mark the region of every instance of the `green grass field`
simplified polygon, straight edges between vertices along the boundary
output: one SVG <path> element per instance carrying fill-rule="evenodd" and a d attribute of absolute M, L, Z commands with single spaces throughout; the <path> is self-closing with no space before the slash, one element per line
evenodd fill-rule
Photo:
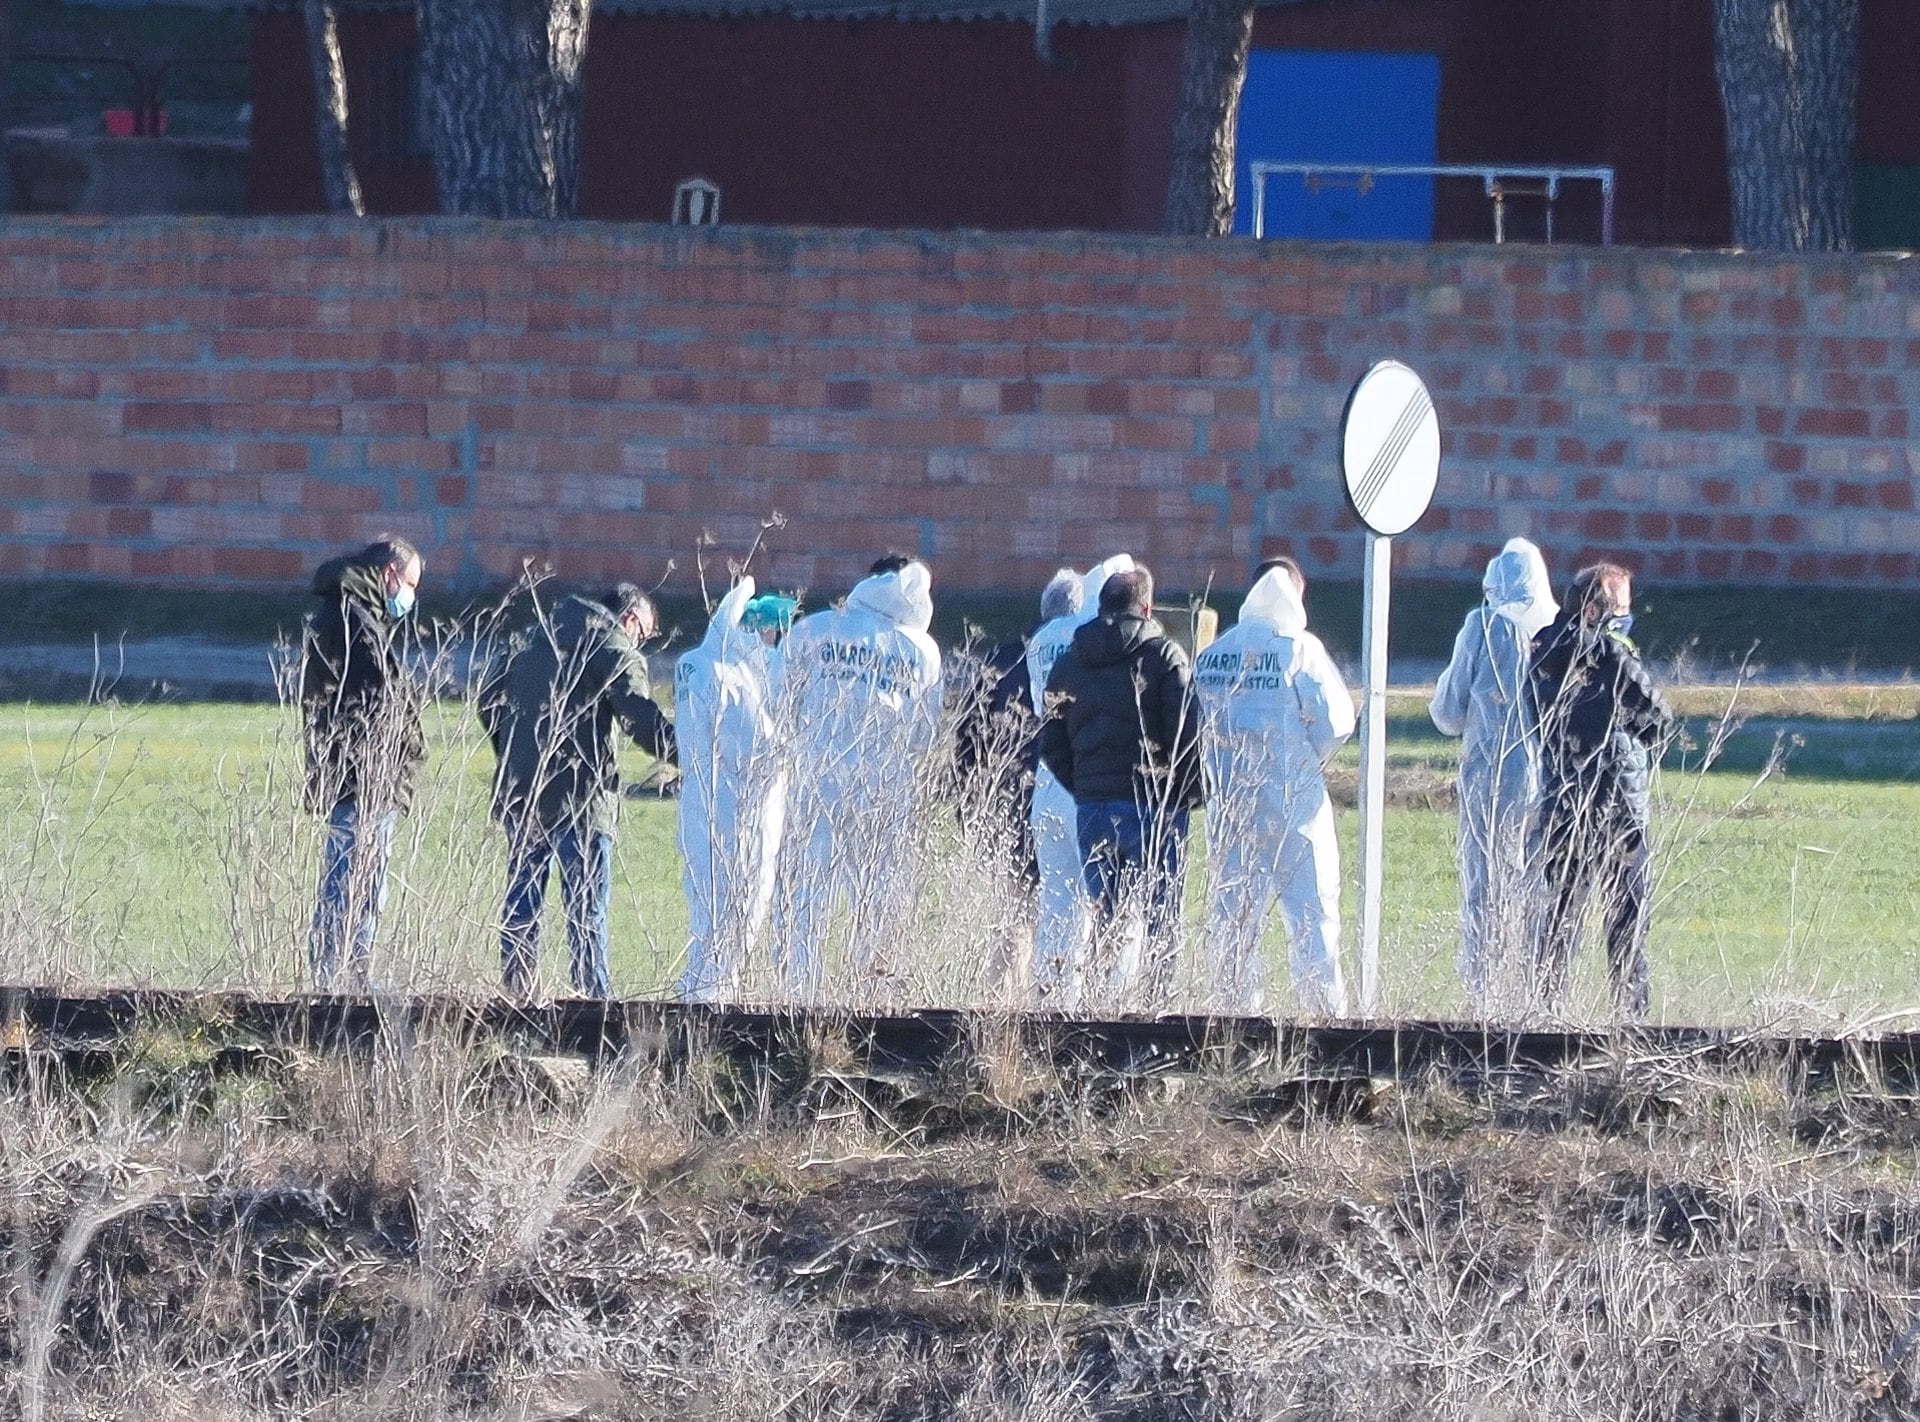
<path fill-rule="evenodd" d="M 317 825 L 299 806 L 298 742 L 291 715 L 273 708 L 215 705 L 138 708 L 0 706 L 0 820 L 7 858 L 0 876 L 0 979 L 35 981 L 298 987 L 318 849 Z M 1811 707 L 1777 695 L 1727 745 L 1719 768 L 1701 775 L 1677 756 L 1661 784 L 1659 893 L 1652 941 L 1658 1017 L 1745 1022 L 1920 1020 L 1920 726 L 1910 697 L 1828 695 Z M 495 981 L 495 931 L 505 851 L 484 810 L 492 756 L 459 705 L 434 713 L 432 755 L 417 811 L 402 830 L 382 948 L 383 976 L 394 985 L 481 990 Z M 1388 1008 L 1425 1015 L 1458 1014 L 1466 1005 L 1453 977 L 1455 890 L 1452 810 L 1401 806 L 1388 817 L 1384 982 Z M 679 971 L 686 933 L 671 802 L 630 799 L 617 857 L 613 921 L 615 988 L 631 996 L 660 992 Z M 1394 762 L 1410 784 L 1436 784 L 1452 766 L 1452 749 L 1398 698 L 1391 733 Z M 977 960 L 979 904 L 956 865 L 928 894 L 929 933 Z M 550 903 L 545 972 L 560 987 L 565 954 Z M 1603 1010 L 1598 952 L 1585 952 L 1582 969 L 1588 1008 Z M 1785 769 L 1762 775 L 1777 743 L 1787 750 Z M 1354 815 L 1341 821 L 1352 866 Z M 1700 693 L 1686 709 L 1706 715 L 1712 696 Z"/>

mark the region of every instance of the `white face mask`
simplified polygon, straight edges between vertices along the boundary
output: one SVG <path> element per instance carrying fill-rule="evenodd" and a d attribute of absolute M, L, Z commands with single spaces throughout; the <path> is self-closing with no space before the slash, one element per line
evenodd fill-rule
<path fill-rule="evenodd" d="M 390 616 L 397 621 L 403 619 L 410 614 L 415 605 L 416 596 L 414 588 L 403 583 L 397 589 L 388 595 L 386 602 Z"/>

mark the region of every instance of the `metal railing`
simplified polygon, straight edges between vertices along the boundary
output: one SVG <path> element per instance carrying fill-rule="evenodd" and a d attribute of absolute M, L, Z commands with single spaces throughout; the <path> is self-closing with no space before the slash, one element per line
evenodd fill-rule
<path fill-rule="evenodd" d="M 86 53 L 25 50 L 12 55 L 16 62 L 87 68 L 105 67 L 122 69 L 127 77 L 133 133 L 137 136 L 158 136 L 161 130 L 164 86 L 172 70 L 195 65 L 245 66 L 251 62 L 246 55 L 160 53 L 132 55 L 102 51 Z"/>
<path fill-rule="evenodd" d="M 1382 177 L 1422 177 L 1478 179 L 1493 206 L 1495 243 L 1505 242 L 1505 203 L 1512 197 L 1542 197 L 1546 204 L 1546 241 L 1554 241 L 1554 207 L 1564 181 L 1589 181 L 1599 183 L 1602 202 L 1601 244 L 1612 245 L 1615 184 L 1615 169 L 1609 166 L 1451 165 L 1255 161 L 1251 166 L 1254 207 L 1253 234 L 1256 239 L 1265 237 L 1267 180 L 1275 175 L 1298 175 L 1309 193 L 1335 187 L 1353 188 L 1364 197 Z"/>

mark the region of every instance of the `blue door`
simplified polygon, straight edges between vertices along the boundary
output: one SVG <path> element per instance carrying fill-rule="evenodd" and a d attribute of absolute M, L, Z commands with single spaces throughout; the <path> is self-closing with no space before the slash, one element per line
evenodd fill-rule
<path fill-rule="evenodd" d="M 1339 53 L 1257 50 L 1251 54 L 1238 118 L 1236 232 L 1251 234 L 1255 200 L 1250 167 L 1254 161 L 1434 164 L 1440 69 L 1438 56 L 1400 53 Z M 1265 236 L 1347 240 L 1431 240 L 1433 225 L 1433 179 L 1424 177 L 1378 177 L 1369 182 L 1349 174 L 1328 174 L 1309 179 L 1297 174 L 1271 174 L 1266 180 Z"/>

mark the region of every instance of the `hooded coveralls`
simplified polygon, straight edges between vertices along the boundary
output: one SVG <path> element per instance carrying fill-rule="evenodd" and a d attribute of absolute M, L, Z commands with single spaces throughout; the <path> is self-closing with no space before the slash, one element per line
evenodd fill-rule
<path fill-rule="evenodd" d="M 1035 992 L 1046 1006 L 1072 1007 L 1081 988 L 1078 980 L 1087 950 L 1090 921 L 1074 799 L 1043 761 L 1036 772 L 1030 815 L 1039 874 L 1036 911 L 1034 979 Z M 1070 646 L 1078 629 L 1097 618 L 1099 598 L 1106 581 L 1114 574 L 1134 569 L 1131 556 L 1119 553 L 1085 573 L 1082 610 L 1044 622 L 1029 641 L 1027 663 L 1035 715 L 1045 718 L 1045 693 L 1050 672 Z"/>
<path fill-rule="evenodd" d="M 756 588 L 753 578 L 744 576 L 716 607 L 701 645 L 680 656 L 675 675 L 675 723 L 682 780 L 677 821 L 690 926 L 688 965 L 679 988 L 682 999 L 705 1000 L 735 990 L 743 964 L 765 922 L 772 901 L 776 861 L 785 809 L 785 782 L 776 760 L 773 719 L 775 653 L 741 621 Z"/>
<path fill-rule="evenodd" d="M 1430 703 L 1431 721 L 1443 735 L 1461 737 L 1458 847 L 1462 900 L 1458 969 L 1471 1000 L 1482 1009 L 1491 1006 L 1497 969 L 1520 966 L 1528 915 L 1527 850 L 1530 823 L 1539 799 L 1539 735 L 1527 712 L 1526 688 L 1533 638 L 1557 616 L 1544 561 L 1536 545 L 1516 537 L 1488 564 L 1483 583 L 1485 603 L 1468 614 Z"/>
<path fill-rule="evenodd" d="M 783 849 L 775 908 L 774 946 L 796 995 L 817 994 L 828 925 L 836 905 L 844 898 L 853 913 L 853 970 L 863 978 L 886 963 L 907 928 L 912 896 L 911 869 L 917 769 L 936 741 L 941 704 L 941 654 L 927 632 L 931 621 L 930 572 L 916 561 L 898 572 L 870 576 L 855 586 L 842 607 L 797 620 L 784 647 L 781 727 L 790 752 L 789 836 Z"/>
<path fill-rule="evenodd" d="M 1261 576 L 1243 602 L 1238 624 L 1212 644 L 1196 661 L 1195 680 L 1205 718 L 1203 741 L 1210 785 L 1207 833 L 1210 863 L 1209 932 L 1216 995 L 1229 1010 L 1255 1013 L 1264 1009 L 1265 974 L 1260 945 L 1268 909 L 1278 895 L 1290 945 L 1291 978 L 1304 1010 L 1334 1017 L 1346 1012 L 1347 999 L 1339 957 L 1339 860 L 1334 817 L 1323 765 L 1352 734 L 1356 715 L 1347 687 L 1318 638 L 1306 630 L 1306 614 L 1289 573 L 1276 568 Z"/>

